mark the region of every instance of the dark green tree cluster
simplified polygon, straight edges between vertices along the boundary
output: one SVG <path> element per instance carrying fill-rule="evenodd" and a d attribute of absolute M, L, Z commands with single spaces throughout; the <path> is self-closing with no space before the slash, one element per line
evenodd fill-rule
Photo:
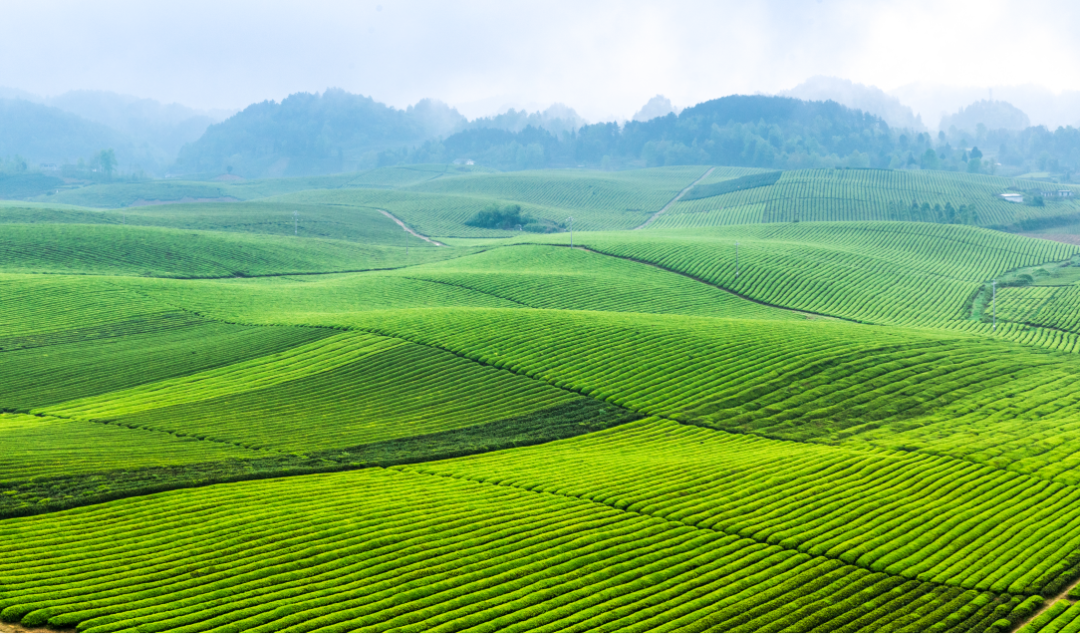
<path fill-rule="evenodd" d="M 898 221 L 925 222 L 943 224 L 954 224 L 979 225 L 979 216 L 974 206 L 963 204 L 956 206 L 947 201 L 943 207 L 940 203 L 931 204 L 927 202 L 920 203 L 913 201 L 909 206 L 899 202 L 893 202 L 888 205 L 888 219 Z"/>

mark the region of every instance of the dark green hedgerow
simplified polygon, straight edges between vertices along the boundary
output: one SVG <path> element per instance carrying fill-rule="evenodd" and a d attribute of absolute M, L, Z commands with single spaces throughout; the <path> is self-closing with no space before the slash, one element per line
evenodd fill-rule
<path fill-rule="evenodd" d="M 642 418 L 639 414 L 591 398 L 582 398 L 527 414 L 466 428 L 307 454 L 284 453 L 256 459 L 239 459 L 179 466 L 110 471 L 96 474 L 0 482 L 0 518 L 31 515 L 132 496 L 215 483 L 403 464 L 450 458 L 519 446 L 538 444 L 600 430 Z"/>

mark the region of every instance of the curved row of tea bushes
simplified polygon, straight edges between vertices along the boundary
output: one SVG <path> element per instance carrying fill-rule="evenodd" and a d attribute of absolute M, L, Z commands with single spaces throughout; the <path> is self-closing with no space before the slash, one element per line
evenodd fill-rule
<path fill-rule="evenodd" d="M 473 426 L 517 416 L 573 400 L 579 395 L 525 377 L 476 363 L 441 350 L 413 344 L 373 346 L 365 356 L 336 367 L 269 386 L 141 411 L 112 418 L 124 425 L 171 431 L 253 446 L 302 451 L 334 449 Z M 167 391 L 162 398 L 167 401 L 171 396 Z"/>
<path fill-rule="evenodd" d="M 1080 549 L 1080 489 L 950 459 L 911 454 L 849 451 L 833 447 L 777 441 L 698 428 L 652 419 L 590 435 L 510 452 L 506 451 L 408 467 L 416 470 L 577 498 L 831 558 L 895 576 L 978 590 L 1032 595 L 1065 572 L 1054 567 Z"/>
<path fill-rule="evenodd" d="M 292 327 L 280 328 L 226 324 L 186 315 L 179 326 L 165 319 L 152 322 L 157 328 L 124 336 L 87 339 L 0 352 L 0 408 L 26 410 L 129 388 L 139 385 L 182 376 L 269 355 L 334 334 L 330 329 Z"/>
<path fill-rule="evenodd" d="M 128 290 L 107 280 L 90 277 L 23 275 L 0 275 L 0 326 L 0 346 L 7 350 L 34 345 L 47 345 L 55 340 L 107 337 L 112 329 L 127 333 L 133 324 L 148 322 L 162 317 L 175 318 L 179 311 L 168 304 Z"/>
<path fill-rule="evenodd" d="M 506 298 L 525 307 L 555 309 L 684 314 L 723 317 L 741 317 L 755 319 L 803 319 L 803 316 L 761 305 L 687 278 L 646 265 L 579 250 L 547 246 L 523 245 L 496 249 L 442 263 L 408 268 L 396 274 L 476 290 L 493 296 Z"/>
<path fill-rule="evenodd" d="M 561 170 L 528 171 L 509 174 L 478 174 L 436 179 L 411 187 L 393 190 L 357 189 L 313 190 L 289 194 L 268 200 L 272 202 L 361 207 L 387 210 L 420 233 L 431 237 L 506 237 L 520 234 L 514 226 L 508 229 L 476 227 L 464 224 L 479 212 L 493 206 L 502 208 L 517 205 L 522 213 L 548 226 L 569 225 L 566 219 L 572 215 L 575 230 L 615 230 L 632 229 L 642 223 L 708 170 L 704 165 L 629 171 L 624 173 L 600 172 L 578 173 Z"/>
<path fill-rule="evenodd" d="M 657 228 L 694 226 L 697 216 L 716 210 L 755 206 L 762 210 L 751 222 L 767 223 L 825 221 L 908 220 L 908 209 L 912 203 L 959 207 L 964 204 L 976 212 L 979 225 L 1010 225 L 1024 219 L 1075 214 L 1079 206 L 1073 201 L 1056 201 L 1041 207 L 1013 204 L 1000 199 L 997 195 L 1013 187 L 1024 189 L 1043 188 L 1046 184 L 992 176 L 930 171 L 835 169 L 785 170 L 776 184 L 693 201 L 679 202 L 653 226 Z"/>
<path fill-rule="evenodd" d="M 946 321 L 968 319 L 969 300 L 985 280 L 1011 269 L 1067 258 L 1078 249 L 1073 246 L 967 227 L 911 223 L 801 223 L 797 224 L 745 226 L 694 234 L 684 232 L 629 237 L 613 234 L 580 237 L 581 243 L 599 252 L 644 261 L 715 284 L 751 298 L 779 306 L 881 324 L 937 326 Z M 740 242 L 736 276 L 736 241 Z"/>
<path fill-rule="evenodd" d="M 340 333 L 270 355 L 176 378 L 68 402 L 49 407 L 49 413 L 73 418 L 92 419 L 112 418 L 184 403 L 190 403 L 267 388 L 342 367 L 388 348 L 407 344 L 401 341 L 360 333 Z"/>
<path fill-rule="evenodd" d="M 260 453 L 227 444 L 200 442 L 192 438 L 181 438 L 170 434 L 146 430 L 136 430 L 119 426 L 50 417 L 0 413 L 0 435 L 3 439 L 4 451 L 0 453 L 0 481 L 12 481 L 109 471 L 120 468 L 127 469 L 156 466 L 171 466 L 231 459 L 258 457 Z"/>
<path fill-rule="evenodd" d="M 353 631 L 366 629 L 420 631 L 645 631 L 691 631 L 861 629 L 878 631 L 943 629 L 978 630 L 1007 598 L 899 579 L 829 559 L 572 498 L 412 473 L 375 469 L 356 472 L 222 485 L 133 498 L 40 517 L 0 522 L 0 543 L 6 555 L 0 563 L 0 617 L 28 625 L 77 626 L 80 631 Z"/>
<path fill-rule="evenodd" d="M 391 268 L 457 256 L 451 248 L 414 249 L 406 256 L 403 242 L 398 246 L 361 245 L 352 242 L 219 231 L 198 231 L 127 225 L 35 224 L 0 224 L 0 270 L 9 273 L 28 273 L 130 275 L 153 277 L 234 277 Z"/>
<path fill-rule="evenodd" d="M 1080 333 L 1080 287 L 1074 286 L 1048 287 L 1031 286 L 1016 288 L 1003 288 L 998 291 L 998 318 L 1004 320 L 1068 331 L 1072 333 Z"/>

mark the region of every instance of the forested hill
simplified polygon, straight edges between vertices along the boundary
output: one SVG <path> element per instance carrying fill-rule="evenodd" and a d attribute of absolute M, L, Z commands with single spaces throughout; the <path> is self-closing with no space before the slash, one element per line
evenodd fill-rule
<path fill-rule="evenodd" d="M 1070 127 L 1051 132 L 1044 128 L 982 130 L 977 133 L 955 130 L 937 135 L 892 127 L 874 115 L 830 101 L 807 101 L 790 97 L 734 95 L 704 102 L 679 112 L 645 121 L 583 125 L 571 110 L 526 115 L 518 112 L 469 122 L 457 110 L 429 99 L 403 110 L 337 89 L 320 94 L 295 94 L 278 103 L 270 101 L 255 104 L 222 123 L 211 126 L 199 140 L 184 147 L 172 173 L 201 179 L 229 173 L 246 178 L 312 175 L 359 171 L 383 166 L 430 163 L 467 163 L 502 170 L 578 167 L 616 169 L 702 164 L 783 169 L 808 169 L 841 167 L 942 170 L 990 174 L 1005 173 L 1054 172 L 1067 182 L 1080 167 L 1080 132 Z"/>
<path fill-rule="evenodd" d="M 279 102 L 266 101 L 252 105 L 224 122 L 211 126 L 199 140 L 184 147 L 178 155 L 176 172 L 190 175 L 217 175 L 227 172 L 245 177 L 274 176 L 297 176 L 352 171 L 373 166 L 381 151 L 416 145 L 428 139 L 445 136 L 467 122 L 458 112 L 439 102 L 426 100 L 404 110 L 398 110 L 361 95 L 351 94 L 339 89 L 331 89 L 321 94 L 297 93 Z"/>
<path fill-rule="evenodd" d="M 880 118 L 830 102 L 813 102 L 783 97 L 736 95 L 708 101 L 674 114 L 642 122 L 631 121 L 622 126 L 615 123 L 602 123 L 584 126 L 574 134 L 555 135 L 532 127 L 516 133 L 479 129 L 466 130 L 439 142 L 430 142 L 410 154 L 388 157 L 384 162 L 443 162 L 465 159 L 504 169 L 562 166 L 618 167 L 690 164 L 715 164 L 753 166 L 818 167 L 823 158 L 854 167 L 889 167 L 895 147 L 895 136 Z"/>

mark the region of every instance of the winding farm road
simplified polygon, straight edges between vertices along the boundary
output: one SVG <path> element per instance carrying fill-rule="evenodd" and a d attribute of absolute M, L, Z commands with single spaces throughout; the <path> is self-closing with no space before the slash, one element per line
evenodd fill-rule
<path fill-rule="evenodd" d="M 409 233 L 421 239 L 441 247 L 446 245 L 421 234 L 418 233 L 408 226 L 401 220 L 386 210 L 380 209 L 376 210 L 391 219 Z"/>
<path fill-rule="evenodd" d="M 643 229 L 653 222 L 662 214 L 670 208 L 673 204 L 677 202 L 692 188 L 712 173 L 716 167 L 712 167 L 701 176 L 681 191 L 662 208 L 653 214 L 643 223 L 632 230 Z"/>

